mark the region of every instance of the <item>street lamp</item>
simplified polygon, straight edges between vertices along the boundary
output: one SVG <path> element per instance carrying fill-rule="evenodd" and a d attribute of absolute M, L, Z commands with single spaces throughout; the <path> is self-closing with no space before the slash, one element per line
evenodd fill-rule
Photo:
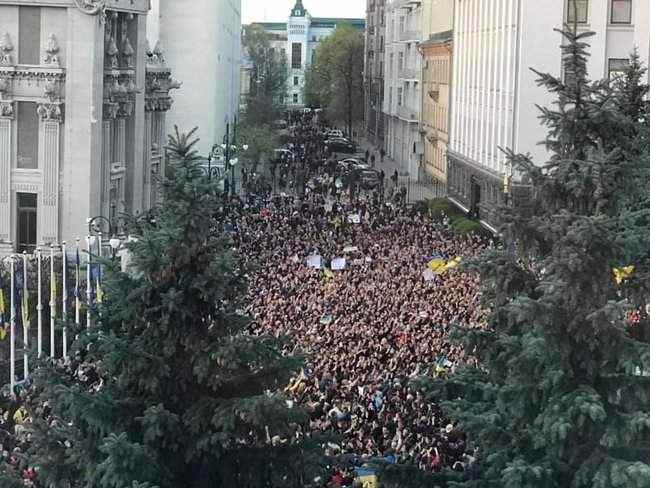
<path fill-rule="evenodd" d="M 230 137 L 230 124 L 226 123 L 226 133 L 220 146 L 224 154 L 224 159 L 226 166 L 225 170 L 230 169 L 230 192 L 231 196 L 236 196 L 236 189 L 234 168 L 237 163 L 238 165 L 238 158 L 234 157 L 240 149 L 236 144 L 236 117 L 235 120 L 232 139 Z M 247 151 L 249 147 L 248 144 L 244 144 L 240 147 L 243 151 Z"/>

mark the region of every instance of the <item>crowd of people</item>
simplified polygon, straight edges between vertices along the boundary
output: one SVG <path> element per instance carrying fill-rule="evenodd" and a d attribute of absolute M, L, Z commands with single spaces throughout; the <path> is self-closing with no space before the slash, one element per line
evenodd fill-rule
<path fill-rule="evenodd" d="M 489 244 L 482 236 L 456 236 L 445 222 L 436 222 L 401 203 L 390 203 L 373 193 L 340 188 L 333 192 L 310 191 L 308 186 L 292 191 L 285 185 L 285 193 L 262 195 L 253 203 L 236 198 L 230 204 L 225 228 L 232 233 L 234 245 L 245 266 L 252 271 L 245 312 L 251 317 L 250 334 L 288 337 L 284 353 L 306 355 L 306 364 L 285 389 L 286 396 L 309 412 L 309 433 L 335 433 L 335 440 L 327 444 L 327 453 L 334 456 L 352 455 L 360 459 L 381 458 L 388 462 L 410 463 L 430 472 L 447 467 L 462 471 L 473 463 L 475 453 L 470 450 L 465 436 L 432 399 L 426 398 L 411 382 L 422 375 L 438 376 L 451 374 L 458 365 L 474 361 L 473 356 L 449 339 L 450 328 L 456 323 L 472 327 L 484 327 L 487 312 L 481 308 L 478 277 L 454 267 L 436 274 L 427 267 L 433 259 L 446 261 L 458 257 L 467 261 L 480 255 Z M 323 173 L 336 157 L 323 147 L 322 126 L 311 114 L 294 117 L 290 149 L 297 156 L 274 169 L 285 180 L 302 170 L 307 179 Z M 12 398 L 9 409 L 0 412 L 0 450 L 6 463 L 21 472 L 26 486 L 35 486 L 36 473 L 31 467 L 20 465 L 21 453 L 29 444 L 27 412 L 20 395 Z M 92 369 L 72 360 L 68 365 L 89 388 L 101 388 L 101 382 Z M 352 472 L 341 470 L 333 472 L 333 486 L 342 486 L 351 480 Z M 50 421 L 48 404 L 30 409 Z"/>
<path fill-rule="evenodd" d="M 472 460 L 464 437 L 435 405 L 410 384 L 417 376 L 446 374 L 471 357 L 447 338 L 451 325 L 457 322 L 480 328 L 486 316 L 480 306 L 477 276 L 454 270 L 427 277 L 426 268 L 432 257 L 472 259 L 484 250 L 486 243 L 479 236 L 457 237 L 444 226 L 405 208 L 364 202 L 332 202 L 314 194 L 296 204 L 292 198 L 277 199 L 257 214 L 243 213 L 237 217 L 236 242 L 240 255 L 257 269 L 251 280 L 248 312 L 252 318 L 253 333 L 289 337 L 285 352 L 308 355 L 307 364 L 286 389 L 287 394 L 310 411 L 310 430 L 339 433 L 341 442 L 330 446 L 331 453 L 387 458 L 416 464 L 423 469 L 438 470 L 446 465 L 462 469 Z M 340 267 L 345 258 L 345 269 L 332 271 L 332 260 Z"/>

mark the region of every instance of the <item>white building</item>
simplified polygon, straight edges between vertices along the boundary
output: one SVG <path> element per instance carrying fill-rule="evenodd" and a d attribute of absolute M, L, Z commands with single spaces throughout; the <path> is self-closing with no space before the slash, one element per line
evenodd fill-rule
<path fill-rule="evenodd" d="M 0 0 L 0 253 L 31 251 L 39 244 L 71 243 L 87 234 L 87 218 L 98 216 L 113 218 L 124 210 L 136 213 L 150 208 L 157 200 L 156 177 L 163 170 L 162 147 L 166 112 L 171 106 L 170 89 L 178 87 L 164 63 L 161 50 L 148 50 L 146 39 L 146 19 L 149 8 L 149 0 L 40 0 Z"/>
<path fill-rule="evenodd" d="M 411 177 L 417 178 L 419 166 L 423 151 L 422 140 L 419 129 L 422 102 L 421 95 L 421 55 L 417 48 L 422 39 L 423 6 L 421 1 L 395 0 L 387 0 L 386 5 L 385 72 L 384 110 L 386 122 L 385 133 L 385 149 L 387 154 L 401 164 Z"/>
<path fill-rule="evenodd" d="M 315 53 L 319 43 L 333 32 L 339 24 L 349 24 L 360 30 L 365 30 L 365 19 L 337 18 L 322 18 L 312 17 L 303 5 L 302 0 L 297 0 L 290 13 L 287 23 L 256 23 L 272 36 L 272 46 L 286 56 L 288 69 L 287 88 L 288 95 L 287 106 L 291 109 L 299 108 L 304 106 L 304 94 L 305 74 L 307 69 L 315 59 Z"/>
<path fill-rule="evenodd" d="M 642 60 L 647 66 L 650 52 L 650 0 L 455 0 L 455 10 L 451 137 L 448 155 L 448 186 L 449 198 L 490 225 L 498 221 L 495 206 L 504 199 L 503 180 L 510 170 L 500 147 L 531 154 L 533 160 L 542 163 L 548 157 L 545 148 L 537 144 L 544 139 L 546 131 L 540 124 L 537 105 L 549 106 L 553 97 L 536 84 L 537 75 L 528 68 L 561 75 L 560 35 L 552 30 L 573 19 L 573 3 L 577 6 L 579 29 L 596 31 L 596 35 L 590 39 L 589 75 L 593 79 L 603 78 L 625 65 L 634 47 L 638 48 Z M 516 183 L 511 196 L 516 205 L 519 195 Z"/>
<path fill-rule="evenodd" d="M 228 124 L 231 132 L 239 109 L 241 46 L 241 0 L 196 0 L 190 1 L 152 0 L 152 12 L 148 24 L 152 46 L 161 39 L 167 63 L 174 73 L 182 73 L 183 87 L 176 98 L 175 107 L 169 114 L 165 133 L 172 133 L 175 124 L 182 131 L 187 132 L 198 125 L 197 137 L 201 138 L 196 150 L 203 155 L 207 155 L 214 143 L 221 143 Z"/>

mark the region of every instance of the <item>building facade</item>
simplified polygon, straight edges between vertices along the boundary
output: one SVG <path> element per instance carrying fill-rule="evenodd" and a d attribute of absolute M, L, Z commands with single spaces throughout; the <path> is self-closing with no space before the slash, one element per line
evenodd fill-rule
<path fill-rule="evenodd" d="M 385 10 L 386 0 L 367 0 L 367 23 L 365 41 L 365 65 L 364 72 L 365 94 L 365 119 L 366 135 L 369 141 L 381 148 L 384 144 L 384 116 L 383 112 L 384 98 L 384 63 L 386 24 L 386 14 Z"/>
<path fill-rule="evenodd" d="M 387 0 L 386 7 L 385 76 L 384 80 L 385 146 L 386 153 L 401 164 L 404 170 L 411 178 L 417 178 L 420 170 L 423 149 L 419 126 L 420 122 L 422 87 L 421 57 L 418 46 L 422 39 L 423 6 L 421 1 Z"/>
<path fill-rule="evenodd" d="M 514 206 L 526 194 L 500 148 L 508 148 L 520 153 L 529 153 L 533 159 L 541 164 L 548 156 L 546 149 L 538 143 L 544 139 L 546 131 L 540 124 L 537 105 L 550 106 L 553 97 L 536 84 L 537 75 L 528 68 L 561 76 L 560 35 L 552 30 L 577 19 L 579 29 L 596 31 L 596 35 L 590 39 L 589 75 L 593 79 L 604 78 L 624 66 L 634 48 L 638 48 L 641 59 L 647 65 L 650 52 L 650 2 L 643 0 L 546 0 L 542 2 L 530 0 L 456 0 L 455 5 L 451 140 L 448 156 L 448 194 L 454 202 L 493 228 L 498 222 L 496 206 L 505 200 L 503 185 L 505 176 L 514 176 L 514 181 L 508 198 Z"/>
<path fill-rule="evenodd" d="M 447 174 L 447 150 L 449 139 L 450 105 L 452 66 L 452 31 L 445 31 L 432 36 L 419 46 L 423 57 L 422 78 L 423 89 L 421 119 L 421 131 L 423 136 L 424 154 L 422 167 L 432 186 L 436 196 L 446 196 Z"/>
<path fill-rule="evenodd" d="M 184 133 L 198 126 L 197 136 L 200 140 L 197 145 L 198 154 L 207 156 L 215 143 L 221 143 L 228 126 L 231 130 L 239 111 L 240 95 L 240 68 L 242 56 L 241 41 L 241 0 L 194 0 L 190 2 L 163 0 L 152 0 L 152 14 L 149 19 L 150 41 L 155 45 L 159 40 L 164 47 L 167 65 L 176 73 L 187 73 L 183 78 L 183 88 L 175 95 L 176 105 L 183 110 L 172 110 L 167 118 L 166 133 L 172 133 L 176 124 Z"/>
<path fill-rule="evenodd" d="M 38 2 L 27 0 L 0 0 L 0 253 L 31 251 L 39 244 L 56 244 L 87 235 L 87 218 L 101 215 L 114 219 L 122 211 L 139 212 L 153 205 L 157 197 L 155 176 L 163 170 L 162 147 L 166 112 L 171 106 L 170 90 L 178 86 L 165 64 L 162 50 L 148 48 L 146 37 L 146 18 L 149 7 L 149 0 L 133 0 L 127 3 L 119 0 L 46 0 Z"/>
<path fill-rule="evenodd" d="M 272 36 L 272 47 L 286 56 L 288 69 L 287 85 L 287 97 L 286 104 L 289 109 L 297 109 L 305 106 L 304 93 L 306 71 L 315 59 L 316 50 L 320 42 L 334 31 L 339 24 L 348 24 L 360 30 L 365 30 L 365 19 L 339 18 L 324 18 L 312 17 L 304 6 L 301 0 L 297 0 L 290 13 L 287 23 L 256 23 Z"/>
<path fill-rule="evenodd" d="M 454 0 L 432 0 L 423 4 L 423 41 L 419 46 L 422 57 L 422 84 L 421 133 L 423 137 L 424 152 L 421 169 L 420 179 L 428 181 L 435 196 L 441 197 L 446 195 L 447 172 L 447 150 L 449 139 L 451 89 L 453 58 L 453 20 Z"/>

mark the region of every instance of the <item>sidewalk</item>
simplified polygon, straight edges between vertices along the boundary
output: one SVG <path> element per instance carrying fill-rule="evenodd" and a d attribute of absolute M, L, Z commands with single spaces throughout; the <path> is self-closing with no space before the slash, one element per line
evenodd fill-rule
<path fill-rule="evenodd" d="M 434 186 L 426 182 L 418 181 L 418 175 L 410 175 L 406 164 L 397 161 L 387 156 L 384 157 L 383 163 L 379 155 L 379 149 L 369 142 L 365 137 L 361 137 L 359 141 L 359 152 L 365 155 L 367 149 L 371 155 L 375 153 L 375 169 L 385 171 L 387 182 L 397 169 L 399 175 L 398 182 L 398 186 L 407 186 L 408 203 L 414 203 L 426 199 L 431 199 L 444 196 L 436 193 Z"/>

